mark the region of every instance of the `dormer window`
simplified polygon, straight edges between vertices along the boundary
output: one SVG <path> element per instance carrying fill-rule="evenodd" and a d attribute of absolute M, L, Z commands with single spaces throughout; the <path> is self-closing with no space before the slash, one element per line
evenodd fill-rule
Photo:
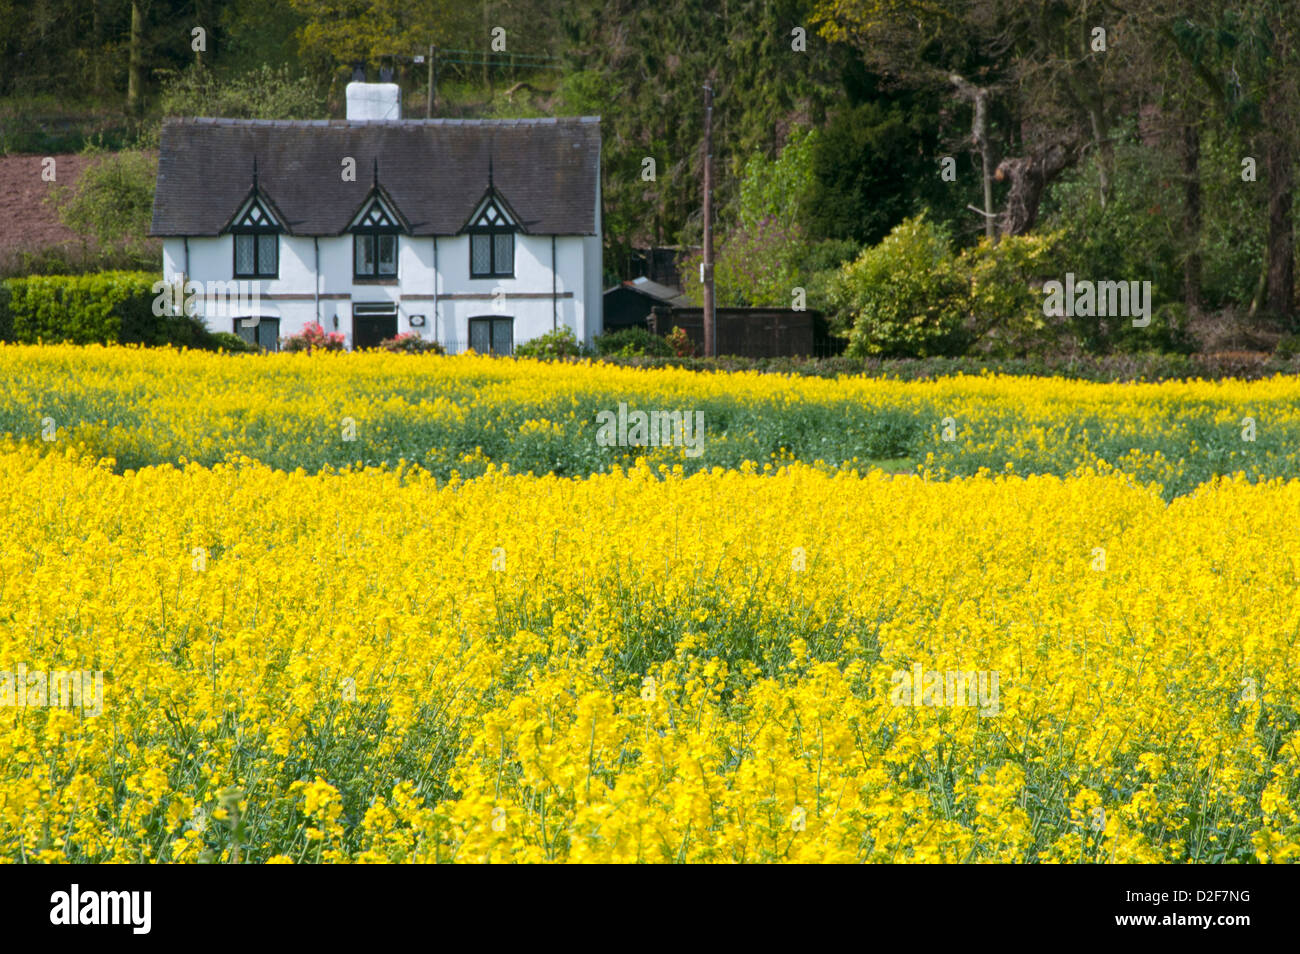
<path fill-rule="evenodd" d="M 235 219 L 229 230 L 233 237 L 234 251 L 233 275 L 237 278 L 278 278 L 278 248 L 280 224 L 255 194 Z"/>
<path fill-rule="evenodd" d="M 515 223 L 508 213 L 490 196 L 484 202 L 466 230 L 470 238 L 470 278 L 514 277 L 514 253 Z"/>
<path fill-rule="evenodd" d="M 374 196 L 354 221 L 352 226 L 354 253 L 354 276 L 357 281 L 396 279 L 398 238 L 402 228 L 397 217 L 379 196 Z"/>

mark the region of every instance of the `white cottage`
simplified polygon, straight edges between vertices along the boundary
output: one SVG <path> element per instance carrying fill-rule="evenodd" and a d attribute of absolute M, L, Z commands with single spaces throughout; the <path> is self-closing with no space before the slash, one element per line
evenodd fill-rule
<path fill-rule="evenodd" d="M 441 343 L 450 353 L 467 349 L 508 355 L 516 345 L 555 329 L 568 328 L 587 345 L 602 331 L 602 269 L 599 119 L 583 118 L 511 120 L 391 120 L 293 121 L 190 119 L 168 121 L 163 128 L 151 234 L 163 237 L 164 277 L 170 282 L 197 282 L 205 293 L 197 305 L 211 331 L 232 331 L 269 349 L 312 322 L 343 334 L 351 348 L 368 347 L 404 331 Z M 220 290 L 237 288 L 246 295 L 223 300 Z"/>

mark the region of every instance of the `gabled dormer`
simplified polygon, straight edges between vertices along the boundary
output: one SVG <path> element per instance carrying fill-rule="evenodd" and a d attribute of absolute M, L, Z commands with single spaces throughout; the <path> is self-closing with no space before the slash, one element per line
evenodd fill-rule
<path fill-rule="evenodd" d="M 253 186 L 223 230 L 233 236 L 233 274 L 235 278 L 277 278 L 279 236 L 284 230 L 282 218 L 270 199 L 261 192 L 257 180 L 256 163 L 254 161 Z"/>
<path fill-rule="evenodd" d="M 411 230 L 391 198 L 379 183 L 376 163 L 374 184 L 351 221 L 348 230 L 353 236 L 354 262 L 354 279 L 358 281 L 393 281 L 397 278 L 398 246 L 398 235 Z"/>
<path fill-rule="evenodd" d="M 470 275 L 471 279 L 514 277 L 514 240 L 516 231 L 521 231 L 518 218 L 494 186 L 490 186 L 461 231 L 470 237 Z"/>

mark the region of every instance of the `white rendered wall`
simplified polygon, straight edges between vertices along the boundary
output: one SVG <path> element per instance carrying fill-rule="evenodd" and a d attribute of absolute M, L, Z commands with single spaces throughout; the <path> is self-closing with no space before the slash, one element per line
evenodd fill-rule
<path fill-rule="evenodd" d="M 554 292 L 560 295 L 552 305 L 552 241 L 549 235 L 516 235 L 513 278 L 469 278 L 469 236 L 446 236 L 437 238 L 437 272 L 434 267 L 434 237 L 399 235 L 397 280 L 374 283 L 354 281 L 352 235 L 319 237 L 319 283 L 316 279 L 316 250 L 312 237 L 281 235 L 279 243 L 279 273 L 276 279 L 242 279 L 258 296 L 257 314 L 280 319 L 280 336 L 294 335 L 318 317 L 326 331 L 341 331 L 352 344 L 352 304 L 392 302 L 398 306 L 398 332 L 414 332 L 457 350 L 468 348 L 470 317 L 512 316 L 516 346 L 560 326 L 569 328 L 587 345 L 601 330 L 601 242 L 598 236 L 556 236 Z M 187 279 L 201 283 L 234 281 L 232 236 L 189 238 Z M 167 237 L 163 250 L 164 277 L 172 282 L 186 270 L 185 240 Z M 211 331 L 233 331 L 235 317 L 218 309 L 203 316 Z M 412 328 L 409 322 L 411 314 L 425 316 L 424 328 Z"/>

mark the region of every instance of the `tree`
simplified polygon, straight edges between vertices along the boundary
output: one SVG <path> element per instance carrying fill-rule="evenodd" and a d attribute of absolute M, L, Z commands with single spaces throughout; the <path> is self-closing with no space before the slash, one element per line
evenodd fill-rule
<path fill-rule="evenodd" d="M 468 5 L 447 0 L 289 0 L 291 7 L 303 20 L 298 35 L 302 56 L 321 70 L 357 62 L 378 63 L 386 56 L 405 56 L 425 50 L 430 43 L 444 45 L 455 35 L 468 36 L 473 17 L 466 9 Z M 477 46 L 487 47 L 485 36 Z"/>
<path fill-rule="evenodd" d="M 145 152 L 133 151 L 96 154 L 73 187 L 59 186 L 52 191 L 51 198 L 63 223 L 83 236 L 84 241 L 94 241 L 105 254 L 117 249 L 142 259 L 149 256 L 149 231 L 157 172 L 157 159 Z"/>
<path fill-rule="evenodd" d="M 793 290 L 801 285 L 799 268 L 807 249 L 803 233 L 797 226 L 784 225 L 774 217 L 768 216 L 750 224 L 743 224 L 727 232 L 720 242 L 714 265 L 714 283 L 717 305 L 724 307 L 791 307 Z M 703 260 L 702 252 L 697 252 L 682 265 L 682 283 L 689 298 L 696 304 L 702 304 L 702 285 L 694 279 Z"/>
<path fill-rule="evenodd" d="M 1292 206 L 1296 157 L 1300 147 L 1300 127 L 1295 118 L 1300 102 L 1300 25 L 1296 22 L 1294 6 L 1285 0 L 1271 0 L 1246 8 L 1227 0 L 1208 0 L 1191 10 L 1173 0 L 1151 0 L 1139 8 L 1161 49 L 1177 57 L 1185 75 L 1195 77 L 1216 108 L 1221 123 L 1252 138 L 1263 161 L 1263 176 L 1268 192 L 1267 210 L 1268 232 L 1266 261 L 1261 271 L 1259 295 L 1270 312 L 1280 316 L 1293 316 L 1295 238 Z"/>
<path fill-rule="evenodd" d="M 811 27 L 811 0 L 729 0 L 717 5 L 688 0 L 665 0 L 652 6 L 635 0 L 568 0 L 559 16 L 566 66 L 583 77 L 571 85 L 566 78 L 562 107 L 578 102 L 603 116 L 604 193 L 611 234 L 621 234 L 629 244 L 694 243 L 701 234 L 701 188 L 702 86 L 711 71 L 715 73 L 714 128 L 715 207 L 720 218 L 734 217 L 743 165 L 751 155 L 775 156 L 794 128 L 820 125 L 836 91 L 836 71 L 846 53 L 809 35 L 807 52 L 795 51 L 792 30 Z M 642 178 L 644 159 L 655 159 L 655 179 Z"/>
<path fill-rule="evenodd" d="M 1109 187 L 1110 127 L 1122 107 L 1123 75 L 1106 60 L 1107 44 L 1124 33 L 1122 14 L 1098 37 L 1097 8 L 1084 0 L 1030 5 L 1014 0 L 997 0 L 949 7 L 918 0 L 881 0 L 867 5 L 857 0 L 821 0 L 816 11 L 823 35 L 855 45 L 874 69 L 916 88 L 945 89 L 954 101 L 965 104 L 971 115 L 969 142 L 980 160 L 985 197 L 993 195 L 992 180 L 1006 182 L 1009 202 L 1000 220 L 1001 231 L 1018 235 L 1033 227 L 1044 190 L 1062 171 L 1077 162 L 1085 148 L 1097 149 L 1103 156 L 1100 188 L 1104 203 Z M 1005 147 L 1018 149 L 1020 156 L 1008 155 L 994 166 L 996 133 Z"/>
<path fill-rule="evenodd" d="M 258 69 L 225 77 L 208 68 L 195 66 L 165 75 L 160 105 L 163 116 L 193 116 L 278 119 L 319 119 L 325 114 L 326 103 L 317 83 L 307 76 L 294 77 L 286 65 L 276 69 L 264 64 Z"/>
<path fill-rule="evenodd" d="M 807 229 L 814 238 L 852 239 L 862 244 L 875 244 L 905 218 L 929 207 L 935 220 L 952 225 L 971 192 L 960 184 L 942 181 L 938 161 L 940 140 L 938 111 L 920 98 L 873 101 L 842 107 L 831 115 L 812 148 L 813 189 L 807 204 Z"/>
<path fill-rule="evenodd" d="M 129 113 L 136 114 L 140 112 L 144 76 L 143 72 L 144 53 L 143 49 L 144 39 L 144 0 L 132 0 L 129 39 L 127 109 Z"/>

